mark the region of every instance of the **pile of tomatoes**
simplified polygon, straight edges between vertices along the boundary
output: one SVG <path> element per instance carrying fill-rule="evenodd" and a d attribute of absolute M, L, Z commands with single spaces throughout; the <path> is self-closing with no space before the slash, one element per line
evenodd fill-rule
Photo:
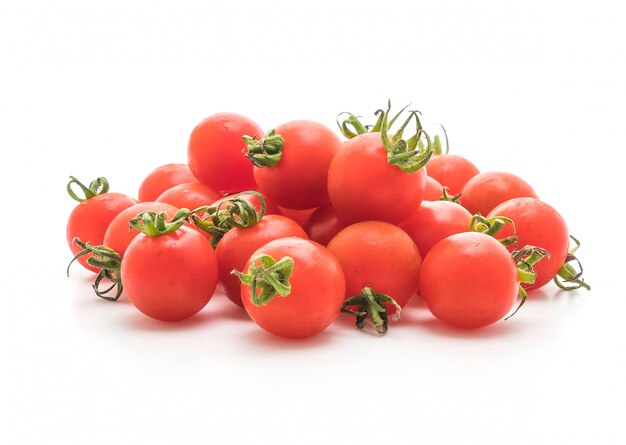
<path fill-rule="evenodd" d="M 529 292 L 554 280 L 561 289 L 589 288 L 582 278 L 582 268 L 574 253 L 580 244 L 569 233 L 565 221 L 553 207 L 539 199 L 532 187 L 520 177 L 504 172 L 482 172 L 465 157 L 448 153 L 444 129 L 445 153 L 439 135 L 432 137 L 423 129 L 418 112 L 404 109 L 392 115 L 390 106 L 375 113 L 376 121 L 368 125 L 354 115 L 339 115 L 338 126 L 345 140 L 327 126 L 302 119 L 281 124 L 267 133 L 247 117 L 232 113 L 217 113 L 200 122 L 192 131 L 188 146 L 188 164 L 169 164 L 156 168 L 142 182 L 136 198 L 109 190 L 109 183 L 101 177 L 86 185 L 72 176 L 66 190 L 79 203 L 68 218 L 67 240 L 75 260 L 96 274 L 93 289 L 98 296 L 115 302 L 123 293 L 140 312 L 154 319 L 173 322 L 189 318 L 205 307 L 218 287 L 258 325 L 273 334 L 290 338 L 310 337 L 324 330 L 341 312 L 355 316 L 359 329 L 369 324 L 382 335 L 414 296 L 419 295 L 435 318 L 458 328 L 478 328 L 497 322 L 521 307 Z"/>

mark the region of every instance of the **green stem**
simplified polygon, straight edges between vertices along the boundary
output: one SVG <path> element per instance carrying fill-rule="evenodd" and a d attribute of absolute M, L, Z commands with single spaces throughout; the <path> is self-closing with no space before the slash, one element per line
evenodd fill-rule
<path fill-rule="evenodd" d="M 67 185 L 67 192 L 71 198 L 79 202 L 82 202 L 95 196 L 100 194 L 107 193 L 109 189 L 109 184 L 105 177 L 100 177 L 96 179 L 90 183 L 89 187 L 87 187 L 76 178 L 73 176 L 69 176 L 70 180 Z M 83 193 L 84 197 L 79 196 L 73 189 L 74 184 L 78 186 Z"/>
<path fill-rule="evenodd" d="M 159 212 L 151 211 L 145 211 L 140 213 L 129 221 L 130 226 L 149 236 L 159 236 L 173 232 L 182 226 L 187 220 L 191 212 L 187 209 L 183 208 L 178 211 L 171 221 L 167 221 L 167 213 L 164 211 Z"/>
<path fill-rule="evenodd" d="M 446 186 L 442 186 L 442 195 L 439 199 L 439 201 L 446 201 L 458 204 L 460 205 L 459 201 L 462 195 L 464 194 L 460 193 L 452 196 L 449 195 L 449 188 Z"/>
<path fill-rule="evenodd" d="M 75 255 L 67 267 L 67 272 L 68 278 L 71 265 L 79 258 L 85 255 L 92 254 L 86 260 L 87 264 L 93 267 L 100 269 L 92 286 L 96 295 L 108 301 L 117 301 L 122 294 L 123 288 L 120 271 L 121 267 L 121 256 L 114 250 L 106 246 L 93 246 L 87 242 L 86 243 L 75 237 L 73 241 L 83 249 Z M 101 282 L 105 278 L 111 282 L 111 286 L 103 290 L 100 289 Z M 106 295 L 116 288 L 115 296 L 111 297 Z"/>
<path fill-rule="evenodd" d="M 507 320 L 517 313 L 517 312 L 524 304 L 527 298 L 527 291 L 522 287 L 521 283 L 529 284 L 533 284 L 536 278 L 536 274 L 533 269 L 534 264 L 546 257 L 550 258 L 549 252 L 542 248 L 531 246 L 525 246 L 523 249 L 512 252 L 512 257 L 516 264 L 518 269 L 518 279 L 520 283 L 518 290 L 518 295 L 522 298 L 520 303 L 513 313 L 506 317 L 505 320 Z"/>
<path fill-rule="evenodd" d="M 247 135 L 243 136 L 243 139 L 247 145 L 248 152 L 243 154 L 257 167 L 275 167 L 281 159 L 284 146 L 284 138 L 273 129 L 268 132 L 266 136 L 260 140 L 256 140 L 256 136 L 252 137 Z"/>
<path fill-rule="evenodd" d="M 381 335 L 385 334 L 388 329 L 388 314 L 384 303 L 391 303 L 397 309 L 393 319 L 395 320 L 399 319 L 402 309 L 395 300 L 388 295 L 376 292 L 369 287 L 365 287 L 360 294 L 347 299 L 343 304 L 341 312 L 357 316 L 355 325 L 359 329 L 363 329 L 368 317 L 376 332 Z M 347 308 L 351 306 L 358 306 L 357 312 Z"/>
<path fill-rule="evenodd" d="M 574 254 L 580 246 L 579 240 L 570 235 L 570 238 L 574 241 L 575 245 L 570 249 L 564 263 L 559 270 L 553 280 L 560 289 L 568 291 L 583 288 L 591 291 L 591 287 L 582 279 L 583 269 L 581 262 Z M 577 271 L 575 267 L 571 263 L 576 263 L 579 270 Z"/>
<path fill-rule="evenodd" d="M 470 220 L 469 227 L 469 231 L 483 233 L 490 236 L 495 237 L 506 224 L 511 224 L 512 226 L 514 235 L 505 238 L 497 239 L 505 246 L 517 243 L 517 239 L 514 221 L 509 218 L 501 216 L 496 216 L 487 218 L 479 214 L 474 214 Z"/>
<path fill-rule="evenodd" d="M 277 261 L 269 255 L 261 254 L 252 259 L 247 274 L 233 269 L 231 273 L 237 275 L 240 280 L 243 284 L 251 287 L 251 292 L 250 301 L 257 306 L 264 306 L 277 296 L 285 297 L 290 295 L 291 291 L 291 286 L 289 279 L 293 271 L 294 261 L 291 257 L 286 256 Z M 259 295 L 258 289 L 262 290 Z"/>

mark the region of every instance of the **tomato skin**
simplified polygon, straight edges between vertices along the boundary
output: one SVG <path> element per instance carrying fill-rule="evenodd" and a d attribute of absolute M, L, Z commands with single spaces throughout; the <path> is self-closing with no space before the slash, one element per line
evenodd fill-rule
<path fill-rule="evenodd" d="M 332 204 L 341 218 L 349 222 L 372 220 L 383 221 L 396 224 L 409 217 L 422 203 L 427 173 L 424 167 L 413 173 L 406 173 L 398 167 L 388 163 L 386 152 L 379 133 L 365 133 L 347 141 L 332 161 L 328 176 L 328 190 Z"/>
<path fill-rule="evenodd" d="M 122 257 L 131 241 L 140 233 L 138 230 L 130 228 L 129 221 L 140 213 L 149 210 L 157 212 L 165 211 L 170 219 L 177 213 L 178 208 L 165 203 L 153 202 L 141 202 L 127 208 L 115 216 L 107 228 L 105 233 L 102 244 L 114 250 Z"/>
<path fill-rule="evenodd" d="M 279 206 L 300 211 L 317 207 L 329 201 L 327 186 L 328 170 L 331 162 L 341 146 L 341 142 L 337 135 L 329 128 L 315 121 L 303 120 L 296 120 L 275 127 L 275 132 L 284 138 L 284 145 L 280 161 L 273 167 L 254 167 L 254 177 L 260 191 Z"/>
<path fill-rule="evenodd" d="M 336 234 L 344 228 L 348 226 L 347 222 L 340 218 L 336 211 L 332 206 L 332 204 L 328 203 L 316 209 L 306 221 L 303 226 L 310 239 L 326 246 Z"/>
<path fill-rule="evenodd" d="M 148 317 L 163 321 L 179 321 L 190 317 L 202 309 L 208 302 L 214 293 L 217 283 L 218 270 L 216 256 L 208 240 L 198 232 L 188 227 L 184 226 L 173 232 L 153 237 L 143 234 L 138 235 L 129 245 L 122 262 L 121 273 L 125 293 L 133 305 Z"/>
<path fill-rule="evenodd" d="M 419 284 L 420 294 L 428 308 L 434 316 L 446 323 L 459 328 L 470 329 L 487 326 L 503 318 L 512 308 L 517 298 L 519 284 L 517 267 L 509 252 L 501 243 L 491 236 L 476 232 L 467 232 L 453 235 L 444 239 L 435 245 L 425 257 L 420 271 Z"/>
<path fill-rule="evenodd" d="M 419 251 L 409 236 L 398 227 L 388 223 L 376 221 L 367 221 L 353 224 L 340 231 L 328 244 L 328 249 L 333 253 L 340 263 L 346 278 L 346 299 L 361 293 L 364 287 L 371 287 L 374 291 L 388 295 L 403 307 L 416 295 L 418 286 L 418 276 L 422 261 Z M 389 314 L 395 313 L 395 307 L 387 302 L 386 307 Z"/>
<path fill-rule="evenodd" d="M 423 201 L 438 201 L 442 197 L 443 193 L 443 187 L 438 181 L 431 177 L 427 175 L 426 179 L 424 191 L 423 196 Z"/>
<path fill-rule="evenodd" d="M 207 185 L 216 191 L 223 193 L 233 193 L 255 188 L 253 173 L 253 165 L 243 154 L 246 144 L 241 137 L 245 135 L 260 138 L 264 135 L 262 130 L 257 124 L 247 117 L 238 114 L 225 112 L 212 115 L 200 122 L 192 131 L 188 145 L 188 162 L 192 172 L 199 181 Z"/>
<path fill-rule="evenodd" d="M 299 224 L 302 228 L 305 226 L 308 220 L 316 209 L 314 208 L 302 210 L 296 210 L 279 207 L 279 214 L 283 215 Z"/>
<path fill-rule="evenodd" d="M 412 239 L 423 257 L 427 255 L 431 248 L 439 241 L 453 234 L 465 232 L 469 231 L 469 225 L 472 215 L 464 208 L 458 204 L 447 201 L 434 201 L 432 202 L 424 201 L 418 209 L 406 220 L 399 225 Z"/>
<path fill-rule="evenodd" d="M 471 214 L 477 214 L 486 215 L 496 206 L 507 200 L 519 197 L 527 197 L 538 198 L 532 187 L 520 177 L 506 172 L 496 171 L 480 173 L 467 182 L 462 191 L 462 195 L 459 201 Z"/>
<path fill-rule="evenodd" d="M 139 201 L 144 202 L 154 202 L 161 193 L 174 186 L 185 183 L 194 182 L 198 182 L 187 164 L 171 163 L 156 168 L 145 177 L 140 186 L 138 191 Z"/>
<path fill-rule="evenodd" d="M 230 272 L 234 270 L 244 270 L 244 266 L 254 251 L 273 240 L 281 238 L 295 236 L 303 238 L 307 238 L 305 231 L 295 222 L 281 215 L 266 215 L 255 225 L 248 228 L 234 228 L 228 231 L 219 242 L 215 250 L 219 267 L 219 279 L 223 285 L 226 296 L 236 304 L 243 307 L 241 296 L 241 283 L 238 277 Z"/>
<path fill-rule="evenodd" d="M 252 254 L 252 258 L 260 254 L 270 255 L 277 261 L 287 255 L 294 260 L 293 272 L 290 278 L 291 292 L 287 297 L 276 297 L 264 306 L 255 306 L 250 299 L 251 287 L 242 284 L 241 291 L 244 307 L 252 319 L 261 327 L 271 333 L 286 338 L 307 338 L 322 331 L 339 315 L 345 294 L 345 278 L 339 262 L 326 248 L 314 242 L 295 237 L 274 240 L 258 249 Z M 250 260 L 245 265 L 244 271 L 248 271 Z"/>
<path fill-rule="evenodd" d="M 178 208 L 185 208 L 192 210 L 202 206 L 206 206 L 211 204 L 222 197 L 221 195 L 206 185 L 198 182 L 191 182 L 177 185 L 166 190 L 157 197 L 156 202 L 161 202 L 166 203 Z"/>
<path fill-rule="evenodd" d="M 539 288 L 551 281 L 565 261 L 569 247 L 569 232 L 564 219 L 552 206 L 535 198 L 516 198 L 504 202 L 493 209 L 488 216 L 504 216 L 512 219 L 515 224 L 515 233 L 518 237 L 518 246 L 532 245 L 544 248 L 551 254 L 550 258 L 545 257 L 532 267 L 537 275 L 534 284 L 522 284 L 527 290 Z M 507 224 L 498 234 L 498 238 L 513 235 L 513 228 Z M 514 246 L 510 246 L 511 251 Z"/>
<path fill-rule="evenodd" d="M 478 174 L 479 170 L 475 165 L 465 158 L 461 156 L 453 154 L 438 154 L 432 156 L 427 165 L 428 172 L 429 176 L 436 180 L 442 185 L 448 187 L 450 195 L 455 195 L 461 192 L 464 186 L 470 179 Z"/>
<path fill-rule="evenodd" d="M 104 193 L 82 201 L 76 206 L 71 213 L 68 219 L 66 229 L 66 239 L 73 255 L 75 255 L 83 249 L 73 241 L 74 237 L 78 237 L 81 241 L 90 243 L 95 246 L 103 244 L 105 233 L 111 221 L 121 212 L 125 209 L 134 205 L 138 202 L 129 196 L 119 193 Z M 80 256 L 77 261 L 87 269 L 96 273 L 100 270 L 87 264 L 87 259 L 90 255 Z"/>

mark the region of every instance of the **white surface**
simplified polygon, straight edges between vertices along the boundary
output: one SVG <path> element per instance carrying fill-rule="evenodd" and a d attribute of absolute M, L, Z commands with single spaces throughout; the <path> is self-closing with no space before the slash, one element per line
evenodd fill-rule
<path fill-rule="evenodd" d="M 2 369 L 2 444 L 59 443 L 70 444 L 187 443 L 194 439 L 212 443 L 385 443 L 617 443 L 625 440 L 621 425 L 624 396 L 624 295 L 617 285 L 623 223 L 623 165 L 616 156 L 623 149 L 625 32 L 615 2 L 434 2 L 430 4 L 359 1 L 320 3 L 279 2 L 55 2 L 1 2 L 0 7 L 0 131 L 2 196 L 4 201 L 2 345 L 7 355 Z M 108 176 L 114 190 L 133 194 L 145 174 L 162 163 L 186 160 L 186 140 L 195 123 L 210 114 L 227 109 L 249 115 L 267 129 L 283 121 L 309 117 L 333 126 L 336 113 L 347 110 L 368 116 L 389 98 L 399 107 L 410 101 L 432 122 L 444 122 L 451 138 L 452 151 L 470 157 L 482 170 L 506 170 L 525 176 L 545 200 L 558 208 L 584 244 L 580 251 L 593 292 L 559 293 L 552 285 L 539 292 L 511 321 L 466 334 L 443 327 L 415 304 L 384 339 L 354 331 L 345 318 L 309 342 L 285 342 L 261 331 L 225 300 L 217 296 L 198 316 L 185 323 L 166 325 L 147 320 L 126 302 L 110 304 L 91 295 L 87 273 L 75 267 L 69 280 L 63 275 L 70 256 L 64 241 L 64 223 L 73 205 L 63 191 L 68 177 Z"/>

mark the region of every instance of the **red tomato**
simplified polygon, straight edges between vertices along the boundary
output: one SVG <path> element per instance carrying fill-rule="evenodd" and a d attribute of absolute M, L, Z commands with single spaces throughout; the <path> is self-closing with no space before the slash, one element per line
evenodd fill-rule
<path fill-rule="evenodd" d="M 163 321 L 178 321 L 190 317 L 202 309 L 212 297 L 217 284 L 218 270 L 216 256 L 209 241 L 198 232 L 189 227 L 183 226 L 173 232 L 157 236 L 150 236 L 142 233 L 131 242 L 126 251 L 121 268 L 121 273 L 125 293 L 134 306 L 147 316 Z"/>
<path fill-rule="evenodd" d="M 486 326 L 503 318 L 512 308 L 517 298 L 519 284 L 517 267 L 509 252 L 501 243 L 491 236 L 476 232 L 466 232 L 450 236 L 437 243 L 425 257 L 420 271 L 419 282 L 420 295 L 433 315 L 445 323 L 461 328 L 476 328 Z"/>
<path fill-rule="evenodd" d="M 241 284 L 241 293 L 244 307 L 252 319 L 262 328 L 278 336 L 289 338 L 302 338 L 314 335 L 325 329 L 339 315 L 345 294 L 345 278 L 339 262 L 326 248 L 314 242 L 296 237 L 289 237 L 272 241 L 256 250 L 244 268 L 244 272 L 248 272 L 252 263 L 260 265 L 259 255 L 268 255 L 277 262 L 286 257 L 293 259 L 293 267 L 290 277 L 287 271 L 282 272 L 288 279 L 291 287 L 288 295 L 275 297 L 265 304 L 259 306 L 252 303 L 251 296 L 251 285 Z"/>
<path fill-rule="evenodd" d="M 449 187 L 449 194 L 454 195 L 461 193 L 464 186 L 472 177 L 476 176 L 479 172 L 478 168 L 468 160 L 461 156 L 453 154 L 436 154 L 431 157 L 427 164 L 428 174 L 444 186 Z"/>
<path fill-rule="evenodd" d="M 376 292 L 385 294 L 394 299 L 403 308 L 417 292 L 419 271 L 422 262 L 420 253 L 410 237 L 402 230 L 396 226 L 384 222 L 372 221 L 367 221 L 350 225 L 339 232 L 328 244 L 328 248 L 336 257 L 344 270 L 346 281 L 346 298 L 360 294 L 365 287 L 370 287 Z M 393 305 L 386 303 L 386 309 L 389 314 L 393 314 L 397 311 Z"/>
<path fill-rule="evenodd" d="M 140 202 L 154 202 L 161 193 L 170 188 L 177 185 L 197 181 L 187 164 L 181 164 L 171 163 L 159 167 L 149 173 L 140 185 L 138 194 Z"/>
<path fill-rule="evenodd" d="M 315 208 L 303 210 L 296 210 L 279 207 L 280 214 L 298 223 L 301 227 L 305 226 L 307 221 L 316 209 Z"/>
<path fill-rule="evenodd" d="M 279 206 L 291 209 L 302 210 L 314 208 L 328 202 L 327 179 L 329 165 L 341 146 L 339 138 L 332 130 L 317 122 L 306 120 L 296 120 L 281 125 L 275 128 L 276 135 L 280 135 L 284 139 L 280 160 L 272 166 L 254 166 L 254 177 L 260 191 Z M 252 149 L 249 158 L 255 163 L 256 154 L 252 154 Z"/>
<path fill-rule="evenodd" d="M 551 206 L 535 198 L 517 198 L 506 201 L 497 206 L 489 213 L 488 217 L 497 216 L 509 217 L 515 223 L 515 233 L 518 238 L 518 246 L 532 245 L 542 247 L 550 253 L 550 258 L 544 258 L 533 267 L 537 276 L 533 284 L 523 285 L 527 289 L 533 289 L 541 287 L 551 281 L 564 263 L 568 253 L 569 241 L 569 234 L 567 226 L 561 215 Z M 510 236 L 514 234 L 512 226 L 506 224 L 498 234 L 498 238 Z M 513 249 L 514 245 L 508 248 Z"/>
<path fill-rule="evenodd" d="M 172 218 L 177 213 L 178 208 L 165 203 L 153 202 L 142 202 L 127 208 L 115 216 L 109 225 L 105 232 L 102 244 L 112 249 L 122 257 L 131 241 L 140 233 L 138 230 L 130 228 L 129 221 L 142 212 L 149 210 L 157 212 L 166 211 L 168 218 Z"/>
<path fill-rule="evenodd" d="M 177 185 L 168 189 L 159 195 L 156 201 L 170 204 L 178 208 L 186 208 L 192 210 L 202 206 L 210 205 L 217 200 L 222 198 L 222 196 L 206 185 L 198 182 L 191 182 Z"/>
<path fill-rule="evenodd" d="M 426 179 L 424 191 L 423 196 L 423 201 L 437 201 L 442 197 L 443 193 L 443 186 L 436 180 L 429 176 L 427 176 Z"/>
<path fill-rule="evenodd" d="M 467 182 L 462 191 L 462 195 L 459 202 L 472 214 L 480 213 L 482 215 L 486 215 L 495 207 L 501 203 L 510 199 L 520 197 L 527 197 L 538 198 L 532 187 L 522 179 L 510 173 L 497 171 L 480 173 Z"/>
<path fill-rule="evenodd" d="M 211 207 L 216 207 L 222 202 L 227 201 L 237 195 L 241 196 L 250 202 L 259 213 L 262 207 L 261 201 L 257 195 L 253 194 L 248 194 L 243 192 L 238 194 L 233 194 L 222 197 L 211 204 Z M 266 206 L 265 215 L 271 215 L 282 214 L 281 209 L 272 202 L 265 199 Z"/>
<path fill-rule="evenodd" d="M 244 135 L 255 136 L 260 139 L 264 136 L 261 128 L 254 122 L 248 118 L 234 113 L 218 113 L 203 120 L 192 131 L 188 145 L 188 160 L 191 170 L 198 180 L 216 191 L 226 193 L 233 193 L 254 188 L 253 167 L 243 154 L 246 144 L 242 139 Z"/>
<path fill-rule="evenodd" d="M 326 246 L 332 238 L 340 231 L 349 224 L 341 219 L 330 203 L 328 203 L 316 209 L 306 221 L 303 227 L 307 233 L 310 239 Z"/>
<path fill-rule="evenodd" d="M 387 155 L 379 133 L 365 133 L 346 141 L 331 163 L 328 175 L 328 189 L 332 205 L 343 219 L 349 222 L 372 220 L 384 221 L 396 224 L 409 217 L 419 206 L 423 199 L 426 177 L 426 171 L 423 167 L 411 174 L 388 162 Z"/>
<path fill-rule="evenodd" d="M 219 278 L 229 299 L 238 305 L 243 306 L 241 299 L 241 283 L 238 277 L 232 274 L 233 270 L 243 270 L 246 263 L 254 251 L 271 241 L 275 239 L 295 236 L 307 239 L 306 233 L 297 223 L 281 215 L 266 215 L 255 225 L 248 228 L 231 228 L 222 238 L 215 249 L 219 266 Z"/>
<path fill-rule="evenodd" d="M 426 256 L 430 249 L 439 241 L 453 234 L 469 231 L 469 225 L 472 215 L 464 208 L 458 204 L 446 201 L 434 201 L 432 202 L 424 201 L 418 209 L 406 220 L 399 225 L 411 238 L 415 243 L 422 256 Z"/>

